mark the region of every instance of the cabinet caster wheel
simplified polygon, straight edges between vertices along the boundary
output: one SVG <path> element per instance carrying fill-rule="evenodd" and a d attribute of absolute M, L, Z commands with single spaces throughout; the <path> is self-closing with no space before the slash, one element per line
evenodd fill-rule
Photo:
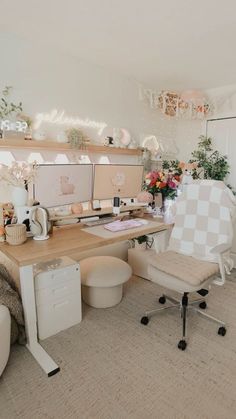
<path fill-rule="evenodd" d="M 146 325 L 149 323 L 149 318 L 147 316 L 143 316 L 141 319 L 141 324 Z"/>
<path fill-rule="evenodd" d="M 159 299 L 159 303 L 161 304 L 165 304 L 166 302 L 166 297 L 165 296 L 161 296 Z"/>
<path fill-rule="evenodd" d="M 178 348 L 183 351 L 185 350 L 187 346 L 187 342 L 184 340 L 180 340 L 178 344 Z"/>
<path fill-rule="evenodd" d="M 225 336 L 226 332 L 226 328 L 224 326 L 220 326 L 222 327 L 219 327 L 218 332 L 219 335 L 224 336 Z"/>
<path fill-rule="evenodd" d="M 208 308 L 207 307 L 207 303 L 204 301 L 199 304 L 199 308 L 204 309 Z"/>

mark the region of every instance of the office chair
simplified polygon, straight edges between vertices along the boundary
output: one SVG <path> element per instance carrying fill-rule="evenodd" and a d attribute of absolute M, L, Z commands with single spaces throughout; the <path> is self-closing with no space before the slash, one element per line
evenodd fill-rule
<path fill-rule="evenodd" d="M 151 281 L 182 294 L 181 301 L 164 294 L 159 298 L 159 303 L 164 304 L 169 301 L 172 305 L 147 312 L 141 319 L 142 325 L 147 325 L 150 317 L 163 310 L 179 307 L 181 313 L 183 330 L 182 338 L 178 343 L 178 349 L 185 350 L 187 345 L 186 336 L 186 318 L 188 309 L 192 309 L 206 318 L 214 321 L 219 325 L 218 334 L 222 336 L 226 335 L 226 327 L 224 322 L 202 311 L 208 307 L 204 299 L 198 299 L 189 303 L 189 293 L 196 292 L 203 297 L 207 295 L 209 286 L 213 282 L 218 285 L 223 285 L 225 280 L 224 254 L 230 250 L 233 236 L 233 227 L 232 220 L 236 201 L 230 189 L 221 181 L 207 180 L 200 180 L 186 186 L 182 194 L 177 198 L 176 205 L 175 223 L 171 235 L 167 250 L 154 256 L 149 261 L 148 270 Z"/>

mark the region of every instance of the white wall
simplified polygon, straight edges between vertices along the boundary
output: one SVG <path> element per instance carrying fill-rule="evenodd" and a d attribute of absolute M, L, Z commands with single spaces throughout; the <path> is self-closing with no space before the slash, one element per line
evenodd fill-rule
<path fill-rule="evenodd" d="M 23 101 L 24 113 L 34 118 L 38 112 L 49 112 L 54 109 L 63 110 L 68 115 L 101 122 L 105 122 L 108 126 L 100 137 L 95 129 L 82 129 L 91 139 L 93 143 L 101 143 L 105 135 L 112 135 L 114 127 L 127 128 L 133 139 L 139 144 L 144 135 L 155 134 L 164 141 L 170 139 L 174 139 L 176 131 L 176 121 L 170 120 L 157 111 L 150 109 L 148 105 L 139 100 L 138 84 L 134 80 L 123 77 L 104 68 L 87 62 L 81 61 L 71 55 L 67 55 L 58 50 L 53 50 L 46 45 L 36 45 L 22 38 L 18 38 L 13 35 L 6 34 L 0 38 L 1 62 L 0 89 L 7 85 L 13 86 L 11 99 L 15 102 Z M 46 131 L 47 138 L 56 138 L 57 134 L 64 131 L 64 127 L 47 124 L 41 127 Z M 124 156 L 120 158 L 114 156 L 110 158 L 111 162 L 137 163 L 137 159 Z M 18 160 L 27 160 L 30 156 L 30 152 L 13 150 L 14 158 Z M 54 152 L 42 153 L 43 160 L 54 162 L 57 156 Z M 6 186 L 3 191 L 0 185 L 1 202 L 9 199 Z M 67 157 L 70 162 L 76 161 L 78 153 L 70 152 Z M 93 155 L 89 156 L 91 162 L 98 162 L 101 156 Z M 0 163 L 5 161 L 6 155 L 0 152 Z"/>
<path fill-rule="evenodd" d="M 199 140 L 199 136 L 200 136 L 205 126 L 205 124 L 198 120 L 183 120 L 179 119 L 177 122 L 176 135 L 175 141 L 179 150 L 178 156 L 177 156 L 180 161 L 188 162 L 191 157 L 191 153 L 196 147 Z"/>
<path fill-rule="evenodd" d="M 65 110 L 67 114 L 104 122 L 108 123 L 108 127 L 103 135 L 112 134 L 112 127 L 122 127 L 127 128 L 135 139 L 139 140 L 140 134 L 158 132 L 160 124 L 157 111 L 151 109 L 139 100 L 137 83 L 130 79 L 125 78 L 106 69 L 83 61 L 50 48 L 44 45 L 37 45 L 10 35 L 6 35 L 0 39 L 1 60 L 1 69 L 0 88 L 8 84 L 14 87 L 12 97 L 17 101 L 22 100 L 25 112 L 32 116 L 39 112 L 48 112 L 54 109 Z M 94 129 L 89 132 L 94 141 L 101 141 Z M 170 124 L 164 119 L 165 128 L 168 132 Z M 52 134 L 57 134 L 54 126 Z"/>
<path fill-rule="evenodd" d="M 202 134 L 206 135 L 206 121 L 189 120 L 189 121 L 180 119 L 177 123 L 176 128 L 176 142 L 179 149 L 178 157 L 180 160 L 187 161 L 191 158 L 191 152 L 196 148 L 198 141 L 198 137 Z M 215 109 L 213 113 L 209 115 L 209 119 L 236 116 L 236 84 L 234 85 L 224 86 L 212 89 L 207 90 L 206 93 L 210 100 L 214 103 Z M 222 136 L 222 141 L 224 141 L 224 136 Z"/>

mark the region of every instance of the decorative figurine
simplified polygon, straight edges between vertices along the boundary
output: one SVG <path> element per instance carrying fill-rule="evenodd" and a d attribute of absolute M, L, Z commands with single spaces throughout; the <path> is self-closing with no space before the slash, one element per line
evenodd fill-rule
<path fill-rule="evenodd" d="M 114 146 L 113 141 L 114 141 L 113 138 L 114 137 L 108 136 L 106 137 L 105 138 L 103 144 L 105 146 Z"/>

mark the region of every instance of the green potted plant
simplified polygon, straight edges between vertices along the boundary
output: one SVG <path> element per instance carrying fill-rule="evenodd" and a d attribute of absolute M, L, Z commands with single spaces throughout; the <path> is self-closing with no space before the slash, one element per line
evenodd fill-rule
<path fill-rule="evenodd" d="M 68 142 L 69 142 L 72 148 L 83 149 L 85 149 L 87 145 L 89 142 L 88 138 L 84 135 L 83 131 L 77 128 L 71 128 L 66 131 L 67 135 Z"/>
<path fill-rule="evenodd" d="M 224 181 L 229 173 L 229 165 L 227 160 L 227 156 L 221 155 L 218 150 L 213 151 L 212 142 L 212 138 L 202 135 L 199 137 L 198 148 L 191 153 L 193 158 L 189 162 L 191 163 L 196 162 L 198 167 L 197 169 L 194 169 L 192 175 L 194 179 L 202 178 L 207 179 L 211 179 Z"/>

